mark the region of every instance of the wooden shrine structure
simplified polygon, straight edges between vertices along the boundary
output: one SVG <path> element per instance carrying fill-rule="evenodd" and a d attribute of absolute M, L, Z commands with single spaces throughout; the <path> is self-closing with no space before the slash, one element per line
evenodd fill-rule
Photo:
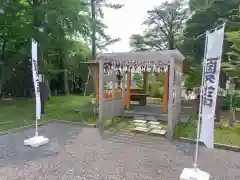
<path fill-rule="evenodd" d="M 181 89 L 183 70 L 183 64 L 185 57 L 177 50 L 164 50 L 166 51 L 150 52 L 134 52 L 112 53 L 105 53 L 98 56 L 96 60 L 85 62 L 94 69 L 95 75 L 96 100 L 99 105 L 99 120 L 98 124 L 101 129 L 102 123 L 104 119 L 110 119 L 114 117 L 123 115 L 125 109 L 130 109 L 130 105 L 131 99 L 136 99 L 137 93 L 144 97 L 140 99 L 140 104 L 145 104 L 145 98 L 147 95 L 147 72 L 160 72 L 164 73 L 164 90 L 162 106 L 162 112 L 167 112 L 168 116 L 168 124 L 167 133 L 169 138 L 171 139 L 173 134 L 173 129 L 180 119 L 181 105 Z M 144 88 L 140 90 L 138 89 L 131 89 L 131 70 L 133 69 L 144 74 Z M 112 85 L 110 87 L 106 87 L 107 83 Z"/>

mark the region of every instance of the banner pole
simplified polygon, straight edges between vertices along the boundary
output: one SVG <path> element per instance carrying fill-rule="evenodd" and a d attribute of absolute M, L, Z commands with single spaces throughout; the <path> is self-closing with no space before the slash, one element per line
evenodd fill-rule
<path fill-rule="evenodd" d="M 35 131 L 35 136 L 38 136 L 38 119 L 36 117 L 36 121 L 35 126 L 36 126 Z"/>
<path fill-rule="evenodd" d="M 204 54 L 203 65 L 202 77 L 201 84 L 200 99 L 199 110 L 198 116 L 197 129 L 197 135 L 196 144 L 195 155 L 193 167 L 194 167 L 196 170 L 198 165 L 197 165 L 199 150 L 200 128 L 202 117 L 202 105 L 204 89 L 204 80 L 205 68 L 206 60 L 207 50 L 208 36 L 209 32 L 207 30 L 206 32 L 205 45 L 205 49 L 203 50 L 205 50 Z"/>
<path fill-rule="evenodd" d="M 33 39 L 32 42 L 32 68 L 33 82 L 35 91 L 36 107 L 36 113 L 35 132 L 35 136 L 29 139 L 23 141 L 25 146 L 38 147 L 47 144 L 49 141 L 49 139 L 38 135 L 38 120 L 40 119 L 41 115 L 41 100 L 39 88 L 39 76 L 38 72 L 37 55 L 37 44 Z"/>

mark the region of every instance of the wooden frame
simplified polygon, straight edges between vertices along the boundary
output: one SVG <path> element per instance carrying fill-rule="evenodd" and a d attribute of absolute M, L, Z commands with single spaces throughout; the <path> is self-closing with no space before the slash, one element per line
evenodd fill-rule
<path fill-rule="evenodd" d="M 126 71 L 127 77 L 127 88 L 125 92 L 125 85 L 122 89 L 123 98 L 124 100 L 122 106 L 126 106 L 126 109 L 130 109 L 131 85 L 131 68 L 140 67 L 141 71 L 145 70 L 146 72 L 154 70 L 155 71 L 164 72 L 164 95 L 162 111 L 168 113 L 168 124 L 167 133 L 170 140 L 173 135 L 173 129 L 180 119 L 181 105 L 181 87 L 183 64 L 183 60 L 186 58 L 177 50 L 165 50 L 167 51 L 151 52 L 137 52 L 115 53 L 106 53 L 98 56 L 97 60 L 86 62 L 89 64 L 99 64 L 99 74 L 96 69 L 96 74 L 98 74 L 99 80 L 96 78 L 99 83 L 98 84 L 99 89 L 96 90 L 96 95 L 99 91 L 99 125 L 100 131 L 102 126 L 102 122 L 104 118 L 104 109 L 106 105 L 105 103 L 104 86 L 104 78 L 105 80 L 104 70 L 107 65 L 113 71 L 120 68 L 124 71 Z M 115 96 L 115 92 L 115 91 L 111 93 Z M 171 93 L 176 92 L 174 95 Z M 146 75 L 144 75 L 145 79 Z M 146 79 L 144 80 L 146 83 Z M 146 85 L 144 88 L 146 89 Z M 114 97 L 112 100 L 114 101 Z"/>

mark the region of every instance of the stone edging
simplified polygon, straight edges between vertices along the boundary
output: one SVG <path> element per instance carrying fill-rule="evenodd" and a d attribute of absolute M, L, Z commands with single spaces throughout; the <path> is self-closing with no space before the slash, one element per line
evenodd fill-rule
<path fill-rule="evenodd" d="M 214 148 L 216 148 L 226 150 L 237 152 L 240 152 L 240 147 L 236 146 L 232 146 L 224 144 L 214 143 Z M 180 141 L 186 142 L 194 144 L 196 143 L 196 140 L 195 139 L 180 137 Z M 201 145 L 205 145 L 201 142 L 200 143 Z"/>
<path fill-rule="evenodd" d="M 49 121 L 40 122 L 38 125 L 38 127 L 40 127 L 47 124 L 54 123 L 60 123 L 71 124 L 69 123 L 73 124 L 85 126 L 90 127 L 96 127 L 96 125 L 94 124 L 85 124 L 81 122 L 76 122 L 61 120 L 47 120 Z M 14 133 L 18 132 L 22 130 L 24 130 L 35 127 L 35 124 L 31 124 L 33 125 L 22 126 L 22 127 L 10 129 L 6 131 L 0 132 L 0 136 L 5 135 L 10 133 Z"/>

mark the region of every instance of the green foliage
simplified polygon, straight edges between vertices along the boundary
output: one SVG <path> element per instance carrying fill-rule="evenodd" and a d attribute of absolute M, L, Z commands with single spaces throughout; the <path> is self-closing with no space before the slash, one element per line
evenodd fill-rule
<path fill-rule="evenodd" d="M 201 75 L 202 69 L 200 65 L 195 61 L 191 60 L 190 56 L 188 59 L 187 57 L 188 64 L 187 62 L 188 66 L 188 70 L 185 75 L 185 80 L 184 85 L 186 89 L 191 89 L 192 91 L 192 89 L 201 85 Z"/>
<path fill-rule="evenodd" d="M 88 67 L 80 62 L 90 59 L 91 53 L 89 46 L 92 36 L 92 23 L 96 24 L 96 28 L 95 28 L 99 50 L 101 50 L 108 45 L 118 41 L 106 34 L 106 25 L 103 23 L 101 18 L 93 19 L 91 15 L 91 5 L 90 0 L 34 0 L 30 1 L 24 0 L 2 0 L 0 3 L 0 9 L 3 9 L 4 13 L 0 14 L 0 95 L 5 82 L 12 79 L 13 77 L 18 76 L 19 81 L 25 81 L 24 76 L 29 77 L 31 69 L 31 64 L 29 60 L 31 57 L 31 40 L 34 39 L 38 41 L 42 48 L 45 67 L 45 73 L 48 81 L 55 80 L 59 82 L 62 86 L 66 87 L 69 81 L 73 81 L 78 77 L 86 79 L 88 72 Z M 113 4 L 109 4 L 102 0 L 98 0 L 97 2 L 93 1 L 97 4 L 97 16 L 100 16 L 102 7 L 106 6 L 117 9 L 121 7 Z M 44 31 L 39 32 L 40 29 Z"/>
<path fill-rule="evenodd" d="M 214 1 L 218 1 L 216 0 L 189 0 L 189 6 L 192 11 L 198 11 L 206 9 L 210 7 Z"/>
<path fill-rule="evenodd" d="M 161 98 L 163 98 L 163 83 L 158 81 L 152 81 L 150 82 L 149 83 L 148 87 L 149 95 L 150 97 Z"/>
<path fill-rule="evenodd" d="M 240 74 L 239 70 L 240 66 L 240 57 L 239 59 L 240 53 L 240 31 L 238 30 L 236 31 L 231 31 L 227 33 L 226 34 L 227 39 L 231 44 L 230 49 L 228 53 L 229 58 L 228 59 L 228 60 L 222 63 L 222 69 L 235 81 L 239 80 Z M 231 24 L 233 24 L 240 25 L 240 9 L 237 10 L 238 14 L 233 18 L 237 21 Z"/>
<path fill-rule="evenodd" d="M 92 54 L 92 58 L 95 59 L 96 59 L 97 50 L 101 51 L 106 49 L 106 47 L 120 40 L 120 38 L 113 38 L 108 35 L 105 30 L 108 28 L 104 25 L 103 20 L 104 15 L 103 8 L 104 7 L 115 9 L 119 9 L 122 8 L 123 5 L 110 3 L 105 0 L 89 0 L 89 4 L 91 8 L 91 34 Z"/>
<path fill-rule="evenodd" d="M 225 96 L 227 97 L 221 97 L 220 100 L 221 105 L 221 109 L 226 110 L 230 108 L 231 99 L 230 95 Z M 239 108 L 240 108 L 240 95 L 239 93 L 235 93 L 232 97 L 232 107 Z"/>
<path fill-rule="evenodd" d="M 180 51 L 187 57 L 188 67 L 189 67 L 186 76 L 185 87 L 190 88 L 200 85 L 201 81 L 201 64 L 204 54 L 205 34 L 206 30 L 209 30 L 227 21 L 226 28 L 225 32 L 230 32 L 235 31 L 239 29 L 239 18 L 237 17 L 238 13 L 236 7 L 238 7 L 240 3 L 240 0 L 231 0 L 211 1 L 206 1 L 190 0 L 190 9 L 194 2 L 197 9 L 197 11 L 193 12 L 192 16 L 186 21 L 185 27 L 181 39 L 181 43 L 179 47 Z M 229 58 L 228 52 L 231 51 L 232 41 L 231 43 L 229 34 L 224 41 L 224 46 L 222 60 L 223 61 L 222 65 L 227 67 L 222 69 L 230 75 L 229 71 L 226 71 L 229 66 L 228 62 Z M 231 64 L 236 68 L 235 64 Z"/>
<path fill-rule="evenodd" d="M 133 79 L 136 83 L 136 85 L 138 88 L 142 88 L 143 86 L 143 75 L 140 73 L 133 73 Z"/>
<path fill-rule="evenodd" d="M 239 0 L 231 0 L 233 1 L 225 0 L 220 1 L 214 1 L 209 7 L 205 9 L 200 11 L 196 11 L 188 20 L 185 25 L 183 33 L 181 48 L 180 48 L 183 53 L 187 56 L 189 56 L 200 64 L 203 58 L 204 52 L 204 47 L 205 37 L 204 35 L 200 36 L 198 35 L 204 34 L 206 30 L 214 28 L 218 25 L 222 24 L 222 23 L 227 21 L 226 29 L 227 33 L 229 31 L 238 30 L 238 26 L 236 26 L 235 22 L 239 22 L 239 19 L 235 17 L 237 14 L 236 8 L 240 2 Z M 231 45 L 226 39 L 224 43 L 224 48 L 223 59 L 224 61 L 228 59 L 227 57 L 227 53 Z"/>

